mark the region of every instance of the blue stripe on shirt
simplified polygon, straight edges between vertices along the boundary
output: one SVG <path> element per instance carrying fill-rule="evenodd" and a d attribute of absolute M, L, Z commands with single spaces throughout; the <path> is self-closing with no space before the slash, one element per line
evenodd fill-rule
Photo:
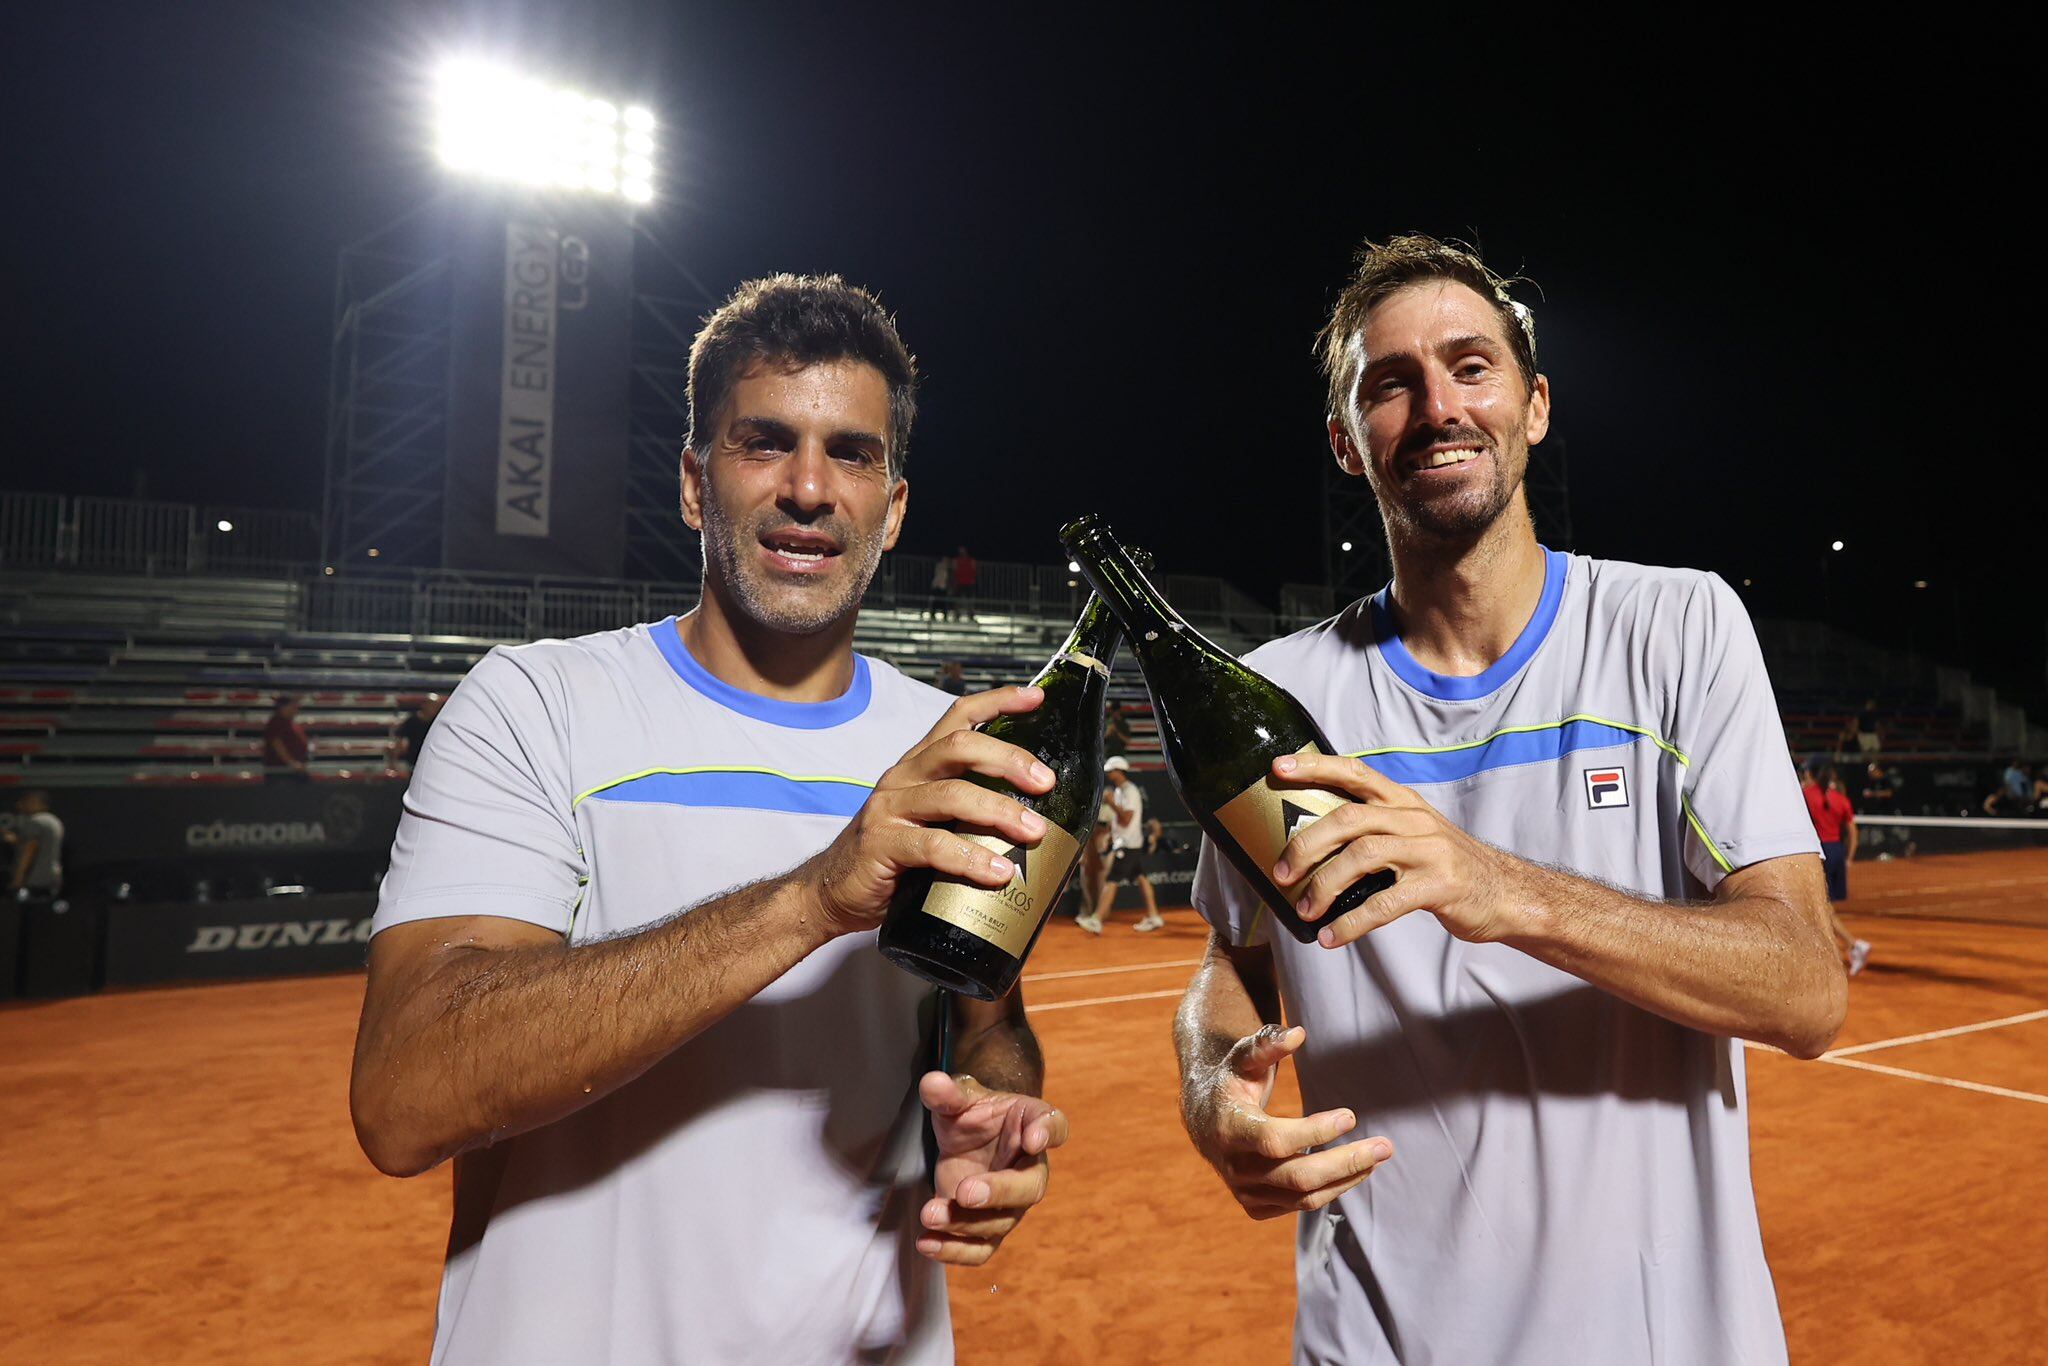
<path fill-rule="evenodd" d="M 714 771 L 710 772 L 666 772 L 641 775 L 589 794 L 592 800 L 663 804 L 700 808 L 738 808 L 849 818 L 859 810 L 873 788 L 851 780 L 803 778 L 758 771 Z"/>
<path fill-rule="evenodd" d="M 1491 770 L 1559 760 L 1573 752 L 1631 744 L 1643 736 L 1635 731 L 1597 721 L 1574 719 L 1553 727 L 1499 734 L 1478 745 L 1426 752 L 1367 752 L 1359 757 L 1390 780 L 1410 786 L 1458 781 Z"/>

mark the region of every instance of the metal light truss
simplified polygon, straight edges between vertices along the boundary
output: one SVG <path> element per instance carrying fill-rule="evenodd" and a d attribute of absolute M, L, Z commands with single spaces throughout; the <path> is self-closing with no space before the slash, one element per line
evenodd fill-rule
<path fill-rule="evenodd" d="M 701 578 L 699 537 L 681 520 L 679 505 L 679 462 L 688 424 L 686 386 L 689 352 L 703 309 L 679 299 L 635 295 L 632 322 L 632 363 L 626 484 L 626 576 L 695 585 Z"/>
<path fill-rule="evenodd" d="M 322 534 L 323 563 L 339 567 L 421 568 L 441 565 L 454 302 L 451 256 L 387 246 L 401 225 L 396 224 L 340 253 L 332 344 Z M 695 586 L 700 577 L 698 538 L 679 518 L 678 460 L 687 424 L 685 389 L 689 348 L 705 307 L 674 298 L 636 296 L 633 303 L 626 494 L 626 574 Z"/>
<path fill-rule="evenodd" d="M 1553 436 L 1531 450 L 1526 482 L 1527 494 L 1538 540 L 1551 549 L 1570 550 L 1573 546 L 1570 510 L 1566 444 L 1563 437 Z"/>
<path fill-rule="evenodd" d="M 447 254 L 397 253 L 380 248 L 383 232 L 340 252 L 331 351 L 322 542 L 323 562 L 337 567 L 375 563 L 390 566 L 435 566 L 440 563 L 453 309 L 452 264 Z"/>
<path fill-rule="evenodd" d="M 1378 590 L 1390 577 L 1384 531 L 1376 499 L 1366 478 L 1346 475 L 1327 451 L 1322 452 L 1325 571 L 1339 607 Z"/>

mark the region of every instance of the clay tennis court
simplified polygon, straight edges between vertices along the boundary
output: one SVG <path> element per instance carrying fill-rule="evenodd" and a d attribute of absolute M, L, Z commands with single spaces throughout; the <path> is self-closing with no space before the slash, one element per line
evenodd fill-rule
<path fill-rule="evenodd" d="M 403 1183 L 378 1176 L 354 1147 L 345 1086 L 362 980 L 346 976 L 130 993 L 0 1009 L 0 1189 L 5 1221 L 0 1324 L 9 1359 L 40 1362 L 353 1362 L 425 1359 L 450 1196 L 445 1170 Z M 1877 947 L 1834 1053 L 1818 1064 L 1750 1051 L 1757 1198 L 1795 1363 L 2015 1363 L 2048 1361 L 2048 850 L 1859 865 L 1847 920 Z M 1051 1197 L 989 1268 L 952 1274 L 954 1318 L 963 1363 L 1286 1361 L 1292 1298 L 1291 1223 L 1246 1220 L 1179 1132 L 1169 1022 L 1204 936 L 1192 912 L 1177 912 L 1165 932 L 1139 937 L 1126 914 L 1098 941 L 1056 924 L 1030 964 L 1029 999 L 1049 1064 L 1049 1094 L 1072 1115 L 1073 1140 L 1056 1158 Z"/>

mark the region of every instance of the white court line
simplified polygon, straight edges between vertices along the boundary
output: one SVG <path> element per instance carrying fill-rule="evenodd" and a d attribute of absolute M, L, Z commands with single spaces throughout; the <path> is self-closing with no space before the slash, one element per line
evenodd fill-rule
<path fill-rule="evenodd" d="M 1027 1005 L 1027 1014 L 1032 1015 L 1051 1011 L 1106 1004 L 1158 999 L 1182 996 L 1184 988 L 1174 988 L 1169 990 L 1121 995 L 1044 1004 Z"/>
<path fill-rule="evenodd" d="M 1874 1051 L 1952 1037 L 2044 1019 L 2048 1019 L 2048 1008 L 1988 1021 L 1836 1049 L 1823 1054 L 1820 1060 L 1827 1061 Z"/>
<path fill-rule="evenodd" d="M 1856 899 L 1878 899 L 1917 896 L 1936 896 L 1970 892 L 1986 887 L 2027 887 L 2048 886 L 2048 878 L 2002 878 L 1981 880 L 1966 884 L 1945 884 L 1895 888 L 1863 894 Z"/>
<path fill-rule="evenodd" d="M 1019 980 L 1026 983 L 1135 972 L 1150 970 L 1200 965 L 1203 959 L 1196 959 L 1163 961 L 1131 965 L 1060 971 L 1026 975 Z"/>
<path fill-rule="evenodd" d="M 1896 1077 L 1938 1084 L 1996 1096 L 2048 1105 L 2048 1096 L 1897 1068 L 1879 1064 L 1824 1054 L 1818 1061 L 1832 1063 L 1836 1065 Z"/>

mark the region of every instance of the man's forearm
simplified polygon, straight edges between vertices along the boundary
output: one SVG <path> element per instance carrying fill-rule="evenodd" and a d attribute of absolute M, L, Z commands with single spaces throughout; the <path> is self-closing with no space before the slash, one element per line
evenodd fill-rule
<path fill-rule="evenodd" d="M 1695 903 L 1648 900 L 1554 869 L 1528 864 L 1520 894 L 1529 931 L 1509 936 L 1504 942 L 1664 1018 L 1711 1034 L 1755 1039 L 1804 1057 L 1824 1050 L 1839 1022 L 1844 989 L 1836 957 L 1821 927 L 1774 898 L 1754 897 Z"/>
<path fill-rule="evenodd" d="M 1044 1065 L 1039 1045 L 1027 1021 L 1016 992 L 1004 1003 L 1002 1016 L 977 1024 L 964 1017 L 959 1045 L 953 1059 L 955 1072 L 968 1074 L 991 1090 L 1034 1096 L 1043 1095 Z"/>
<path fill-rule="evenodd" d="M 1239 1040 L 1257 1033 L 1266 1023 L 1280 1024 L 1282 1014 L 1276 988 L 1269 978 L 1255 972 L 1249 982 L 1218 937 L 1212 936 L 1206 956 L 1192 979 L 1175 1018 L 1174 1037 L 1182 1079 L 1182 1113 L 1191 1123 L 1196 1109 L 1207 1101 L 1210 1079 Z"/>
<path fill-rule="evenodd" d="M 453 942 L 408 978 L 379 981 L 373 944 L 372 995 L 359 1045 L 352 1100 L 365 1150 L 382 1170 L 411 1175 L 461 1151 L 552 1122 L 612 1092 L 748 1000 L 831 937 L 800 883 L 784 877 L 748 886 L 630 935 L 571 947 L 557 943 L 487 948 Z M 400 994 L 398 1000 L 375 1001 L 380 989 Z"/>

